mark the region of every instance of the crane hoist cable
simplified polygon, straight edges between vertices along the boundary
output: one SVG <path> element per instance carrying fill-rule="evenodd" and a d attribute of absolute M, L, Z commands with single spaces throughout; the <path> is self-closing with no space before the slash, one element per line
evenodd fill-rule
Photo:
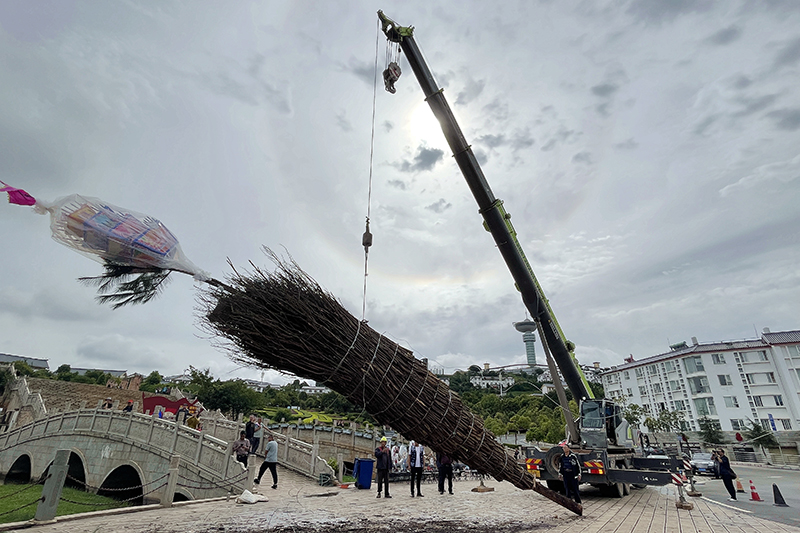
<path fill-rule="evenodd" d="M 381 29 L 379 22 L 376 34 L 376 41 L 374 67 L 373 87 L 372 115 L 369 166 L 368 189 L 367 210 L 365 226 L 365 231 L 362 237 L 362 244 L 365 254 L 363 284 L 362 307 L 362 321 L 365 321 L 367 288 L 369 248 L 373 245 L 373 237 L 370 231 L 371 201 L 373 169 L 375 131 L 376 112 L 377 82 L 379 47 Z"/>

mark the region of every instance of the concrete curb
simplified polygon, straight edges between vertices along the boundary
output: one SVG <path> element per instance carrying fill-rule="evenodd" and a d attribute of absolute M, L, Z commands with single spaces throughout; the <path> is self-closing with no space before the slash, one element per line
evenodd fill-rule
<path fill-rule="evenodd" d="M 800 466 L 786 465 L 781 465 L 747 462 L 731 461 L 732 465 L 748 467 L 763 468 L 786 470 L 800 471 Z"/>
<path fill-rule="evenodd" d="M 57 516 L 55 520 L 44 522 L 37 522 L 33 520 L 0 524 L 0 531 L 6 531 L 31 528 L 44 525 L 83 519 L 98 517 L 118 515 L 160 509 L 168 510 L 168 507 L 164 507 L 160 504 L 150 504 L 146 505 L 118 508 L 99 511 L 93 511 L 60 516 Z M 178 502 L 173 502 L 173 507 L 180 507 L 195 504 L 227 500 L 230 498 L 228 496 Z"/>

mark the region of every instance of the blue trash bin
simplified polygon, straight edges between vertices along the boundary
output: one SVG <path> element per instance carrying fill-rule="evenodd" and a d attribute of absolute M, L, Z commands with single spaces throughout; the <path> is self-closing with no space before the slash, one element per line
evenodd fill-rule
<path fill-rule="evenodd" d="M 368 458 L 355 458 L 354 465 L 353 476 L 355 479 L 355 486 L 359 489 L 370 489 L 373 469 L 374 459 Z"/>

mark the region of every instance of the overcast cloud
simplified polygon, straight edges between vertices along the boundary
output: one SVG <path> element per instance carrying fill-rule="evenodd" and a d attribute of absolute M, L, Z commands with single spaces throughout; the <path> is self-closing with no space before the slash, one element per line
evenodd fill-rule
<path fill-rule="evenodd" d="M 364 259 L 361 237 L 367 212 L 376 64 L 377 8 L 414 32 L 496 196 L 503 199 L 532 266 L 581 362 L 613 365 L 631 354 L 641 359 L 695 335 L 701 342 L 752 337 L 763 328 L 800 330 L 800 215 L 800 3 L 784 1 L 579 0 L 552 2 L 404 2 L 393 8 L 374 1 L 294 2 L 109 2 L 4 0 L 0 6 L 0 179 L 47 201 L 76 192 L 158 217 L 170 228 L 193 263 L 221 278 L 231 273 L 230 265 L 266 264 L 261 245 L 285 250 L 355 315 L 361 317 Z M 384 91 L 385 39 L 379 37 L 370 215 L 374 244 L 370 251 L 366 317 L 372 327 L 450 371 L 485 362 L 500 365 L 525 362 L 524 345 L 511 323 L 526 318 L 525 310 L 472 198 L 404 56 L 395 96 Z M 113 310 L 95 304 L 93 291 L 74 280 L 99 273 L 101 266 L 49 240 L 48 219 L 2 201 L 0 214 L 0 352 L 50 359 L 50 364 L 178 374 L 192 364 L 222 377 L 260 377 L 260 370 L 237 369 L 196 326 L 196 287 L 190 278 L 178 274 L 160 298 L 144 306 Z M 281 383 L 287 378 L 268 371 L 264 378 Z"/>

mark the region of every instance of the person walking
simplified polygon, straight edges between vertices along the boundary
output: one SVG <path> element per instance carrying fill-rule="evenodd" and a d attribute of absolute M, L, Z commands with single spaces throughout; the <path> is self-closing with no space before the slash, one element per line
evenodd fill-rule
<path fill-rule="evenodd" d="M 277 489 L 278 478 L 277 473 L 277 459 L 278 449 L 277 442 L 274 441 L 274 437 L 272 433 L 268 431 L 266 438 L 267 439 L 265 447 L 265 458 L 260 468 L 258 476 L 254 481 L 255 484 L 259 484 L 262 477 L 267 469 L 270 470 L 273 482 L 272 488 Z"/>
<path fill-rule="evenodd" d="M 719 459 L 719 473 L 725 487 L 730 495 L 729 501 L 733 502 L 737 501 L 736 494 L 736 490 L 732 481 L 738 477 L 731 467 L 729 459 L 725 454 L 724 450 L 721 449 L 717 451 Z"/>
<path fill-rule="evenodd" d="M 376 458 L 376 470 L 377 474 L 376 478 L 377 486 L 377 498 L 381 498 L 381 493 L 385 482 L 385 498 L 391 498 L 389 491 L 389 470 L 391 466 L 391 452 L 387 445 L 387 437 L 381 437 L 379 448 L 376 448 L 374 454 Z"/>
<path fill-rule="evenodd" d="M 440 494 L 444 494 L 444 490 L 445 478 L 448 482 L 448 491 L 451 496 L 453 493 L 453 473 L 452 458 L 444 452 L 437 452 L 436 456 L 436 460 L 438 472 L 438 489 Z"/>
<path fill-rule="evenodd" d="M 423 497 L 420 487 L 425 464 L 424 459 L 424 447 L 412 440 L 409 444 L 409 461 L 411 473 L 411 479 L 410 483 L 411 493 L 411 497 L 415 497 L 415 493 L 414 489 L 416 480 L 416 492 L 418 497 Z"/>
<path fill-rule="evenodd" d="M 581 471 L 580 462 L 577 457 L 571 453 L 571 448 L 566 444 L 562 444 L 563 455 L 561 457 L 559 465 L 559 479 L 563 480 L 566 496 L 571 499 L 580 504 L 581 500 L 578 487 L 581 477 Z"/>

